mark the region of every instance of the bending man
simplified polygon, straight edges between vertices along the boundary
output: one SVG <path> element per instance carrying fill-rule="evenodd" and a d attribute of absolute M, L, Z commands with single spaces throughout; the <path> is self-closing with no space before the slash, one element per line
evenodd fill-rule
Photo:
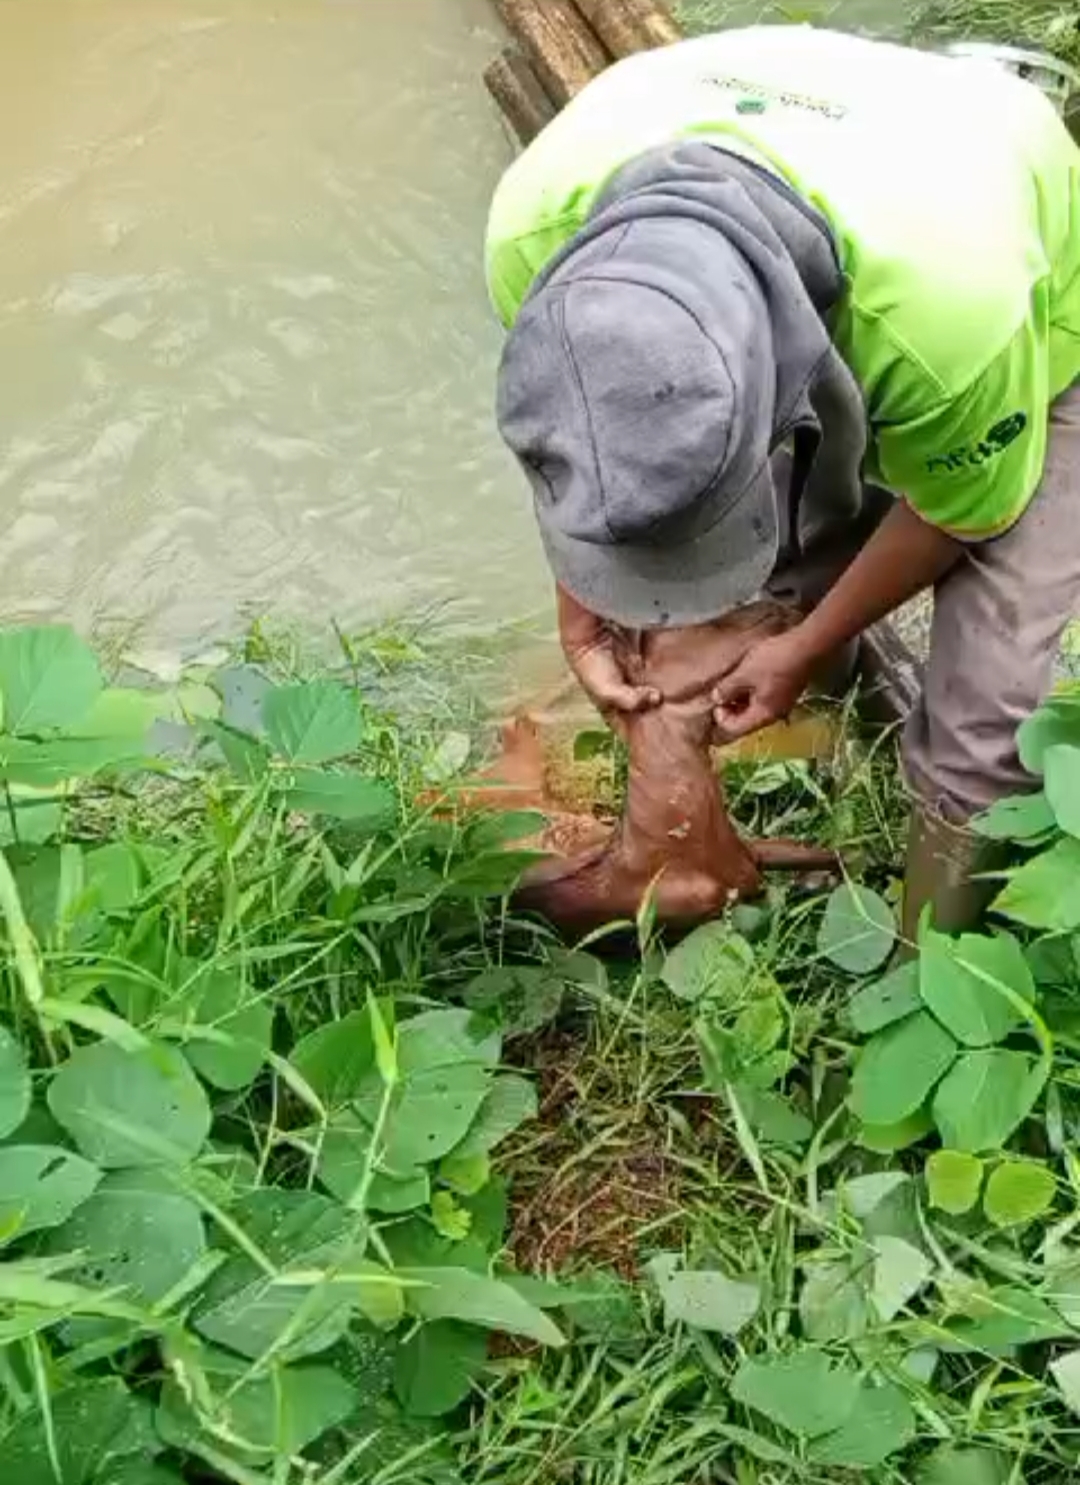
<path fill-rule="evenodd" d="M 511 167 L 495 195 L 486 250 L 490 295 L 510 331 L 499 375 L 500 430 L 530 477 L 541 534 L 557 584 L 563 644 L 587 690 L 610 717 L 657 702 L 620 672 L 606 627 L 695 626 L 766 592 L 800 602 L 808 616 L 791 631 L 762 641 L 717 687 L 718 722 L 733 737 L 785 717 L 819 664 L 921 590 L 936 590 L 925 693 L 904 734 L 904 763 L 916 800 L 905 891 L 905 930 L 931 900 L 939 927 L 964 927 L 980 905 L 968 878 L 979 863 L 963 823 L 1002 794 L 1034 786 L 1017 759 L 1015 729 L 1048 689 L 1056 643 L 1080 593 L 1080 356 L 1080 155 L 1049 101 L 1034 87 L 985 62 L 962 61 L 806 27 L 761 27 L 689 41 L 616 64 L 582 92 Z"/>

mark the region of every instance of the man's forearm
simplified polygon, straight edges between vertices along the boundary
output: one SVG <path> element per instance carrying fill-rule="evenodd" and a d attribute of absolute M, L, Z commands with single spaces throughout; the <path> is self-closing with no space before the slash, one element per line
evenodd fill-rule
<path fill-rule="evenodd" d="M 925 589 L 936 584 L 964 556 L 964 545 L 921 519 L 905 502 L 899 501 L 855 559 L 796 631 L 812 661 L 826 657 Z"/>

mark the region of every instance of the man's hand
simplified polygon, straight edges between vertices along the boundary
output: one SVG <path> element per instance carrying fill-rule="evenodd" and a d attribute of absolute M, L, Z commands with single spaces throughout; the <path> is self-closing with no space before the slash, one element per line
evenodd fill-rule
<path fill-rule="evenodd" d="M 560 639 L 569 664 L 583 688 L 611 726 L 621 734 L 625 733 L 624 717 L 659 705 L 662 699 L 660 692 L 651 687 L 635 686 L 628 681 L 615 656 L 612 637 L 603 620 L 583 607 L 560 586 L 557 590 Z"/>
<path fill-rule="evenodd" d="M 786 633 L 765 639 L 752 648 L 714 688 L 712 698 L 715 705 L 714 716 L 721 741 L 731 741 L 748 735 L 788 716 L 807 686 L 813 664 L 797 628 Z"/>
<path fill-rule="evenodd" d="M 716 724 L 724 739 L 739 738 L 788 715 L 817 667 L 867 628 L 918 593 L 940 581 L 965 555 L 963 546 L 949 534 L 927 523 L 900 499 L 817 607 L 795 628 L 756 647 L 715 687 Z"/>

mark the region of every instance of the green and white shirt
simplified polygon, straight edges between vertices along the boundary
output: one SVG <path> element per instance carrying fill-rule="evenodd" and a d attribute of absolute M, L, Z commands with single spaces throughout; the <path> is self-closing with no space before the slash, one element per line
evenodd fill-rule
<path fill-rule="evenodd" d="M 486 259 L 490 296 L 504 324 L 511 325 L 537 274 L 585 223 L 601 191 L 619 169 L 646 150 L 683 137 L 707 137 L 781 176 L 831 223 L 846 287 L 833 327 L 834 341 L 862 387 L 872 435 L 868 477 L 902 493 L 928 520 L 970 541 L 1005 531 L 1021 515 L 1042 478 L 1050 402 L 1080 377 L 1080 154 L 1050 102 L 1035 87 L 986 62 L 959 60 L 807 27 L 779 26 L 724 32 L 633 57 L 610 68 L 574 99 L 510 168 L 497 190 L 489 222 Z"/>

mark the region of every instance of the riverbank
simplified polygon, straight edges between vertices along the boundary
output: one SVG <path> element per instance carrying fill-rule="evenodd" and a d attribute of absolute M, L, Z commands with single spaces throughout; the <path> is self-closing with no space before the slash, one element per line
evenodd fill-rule
<path fill-rule="evenodd" d="M 504 847 L 529 821 L 416 803 L 462 789 L 485 758 L 483 718 L 415 645 L 352 639 L 315 671 L 257 634 L 241 656 L 149 692 L 111 683 L 73 634 L 48 629 L 0 635 L 3 968 L 0 983 L 0 1473 L 38 1485 L 57 1477 L 87 1485 L 387 1485 L 408 1480 L 443 1485 L 686 1485 L 686 1481 L 843 1482 L 854 1468 L 883 1481 L 1058 1482 L 1076 1467 L 1074 1356 L 1080 1355 L 1074 1169 L 1080 972 L 1071 953 L 1079 722 L 1068 698 L 1024 731 L 1026 759 L 1047 773 L 1046 796 L 994 815 L 993 830 L 1022 839 L 1027 865 L 1005 893 L 996 935 L 924 940 L 920 960 L 890 971 L 905 810 L 889 738 L 869 747 L 841 725 L 834 753 L 815 762 L 741 763 L 728 772 L 731 808 L 745 830 L 828 841 L 843 852 L 852 885 L 831 894 L 787 884 L 673 947 L 639 914 L 636 955 L 612 959 L 598 940 L 574 950 L 506 905 L 524 858 Z"/>

